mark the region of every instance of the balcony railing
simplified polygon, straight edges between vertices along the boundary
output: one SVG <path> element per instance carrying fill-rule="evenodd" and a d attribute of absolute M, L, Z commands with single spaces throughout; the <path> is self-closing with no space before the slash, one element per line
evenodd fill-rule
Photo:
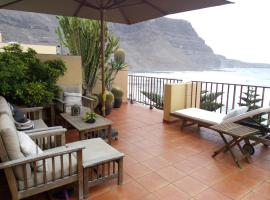
<path fill-rule="evenodd" d="M 155 107 L 159 109 L 163 109 L 163 103 L 164 85 L 169 83 L 171 84 L 176 83 L 180 83 L 183 81 L 179 79 L 160 78 L 156 77 L 139 76 L 135 75 L 128 75 L 128 97 L 131 103 L 136 102 L 143 103 L 141 104 L 149 105 L 151 109 Z"/>
<path fill-rule="evenodd" d="M 247 105 L 254 109 L 260 107 L 269 106 L 270 100 L 270 87 L 253 85 L 241 84 L 222 83 L 214 82 L 192 81 L 192 90 L 191 95 L 199 96 L 200 100 L 200 107 L 205 106 L 206 98 L 208 103 L 208 110 L 216 111 L 222 113 L 228 113 L 228 111 L 237 107 L 241 105 Z"/>
<path fill-rule="evenodd" d="M 227 113 L 232 109 L 244 104 L 249 104 L 249 106 L 254 108 L 266 106 L 269 106 L 270 100 L 270 87 L 253 85 L 241 84 L 223 83 L 213 82 L 195 81 L 191 81 L 192 86 L 191 93 L 191 99 L 199 99 L 199 101 L 194 101 L 191 106 L 193 106 L 222 113 Z M 163 109 L 163 103 L 164 85 L 168 83 L 180 83 L 183 81 L 180 79 L 176 79 L 162 78 L 142 76 L 132 75 L 128 75 L 128 97 L 131 102 L 138 102 L 147 105 L 151 108 L 155 107 L 159 109 Z M 199 102 L 201 105 L 195 105 Z"/>

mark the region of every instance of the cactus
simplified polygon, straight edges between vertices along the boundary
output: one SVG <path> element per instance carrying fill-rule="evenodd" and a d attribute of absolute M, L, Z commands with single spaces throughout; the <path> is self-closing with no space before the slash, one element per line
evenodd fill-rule
<path fill-rule="evenodd" d="M 118 49 L 114 54 L 114 59 L 117 63 L 118 62 L 124 63 L 125 61 L 125 53 L 123 49 Z"/>
<path fill-rule="evenodd" d="M 88 95 L 92 95 L 92 90 L 95 85 L 99 75 L 100 63 L 100 34 L 100 22 L 93 20 L 82 19 L 73 17 L 57 17 L 59 22 L 59 26 L 56 30 L 56 32 L 62 45 L 66 46 L 69 50 L 72 55 L 80 55 L 82 59 L 83 77 L 83 86 L 84 92 Z M 109 34 L 107 24 L 105 24 L 105 63 L 107 63 L 113 54 L 119 46 L 119 39 L 114 36 Z"/>
<path fill-rule="evenodd" d="M 123 93 L 122 89 L 115 87 L 114 88 L 113 87 L 111 91 L 115 98 L 115 99 L 118 98 L 118 99 L 123 97 L 124 91 Z"/>
<path fill-rule="evenodd" d="M 108 91 L 112 89 L 112 84 L 118 72 L 124 69 L 128 66 L 125 62 L 125 54 L 123 49 L 117 49 L 114 54 L 114 60 L 111 60 L 109 64 L 107 66 L 106 64 L 105 73 L 105 85 Z"/>

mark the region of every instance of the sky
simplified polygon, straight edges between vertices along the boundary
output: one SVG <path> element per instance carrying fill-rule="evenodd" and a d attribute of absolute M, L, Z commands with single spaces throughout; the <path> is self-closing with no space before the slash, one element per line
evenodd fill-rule
<path fill-rule="evenodd" d="M 192 11 L 171 15 L 167 16 L 171 18 L 184 19 L 190 22 L 200 37 L 204 39 L 207 45 L 211 47 L 215 53 L 220 54 L 232 59 L 236 59 L 248 62 L 263 63 L 270 63 L 270 0 L 230 0 L 235 3 L 232 4 Z"/>

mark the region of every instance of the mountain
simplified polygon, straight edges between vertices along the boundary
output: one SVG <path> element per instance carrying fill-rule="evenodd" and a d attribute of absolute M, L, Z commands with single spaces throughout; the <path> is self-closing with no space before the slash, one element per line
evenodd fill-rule
<path fill-rule="evenodd" d="M 120 38 L 120 44 L 126 53 L 126 60 L 129 65 L 129 69 L 133 71 L 165 71 L 196 70 L 210 70 L 219 69 L 225 67 L 270 67 L 268 64 L 261 64 L 247 63 L 236 60 L 231 60 L 221 55 L 216 55 L 210 47 L 205 42 L 202 38 L 200 38 L 190 23 L 184 20 L 178 20 L 166 18 L 160 18 L 128 26 L 129 25 L 114 24 L 110 23 L 109 27 L 111 32 Z M 51 15 L 28 13 L 14 11 L 0 10 L 0 31 L 5 42 L 13 41 L 32 44 L 42 44 L 59 45 L 55 32 L 55 29 L 58 25 L 56 17 Z"/>

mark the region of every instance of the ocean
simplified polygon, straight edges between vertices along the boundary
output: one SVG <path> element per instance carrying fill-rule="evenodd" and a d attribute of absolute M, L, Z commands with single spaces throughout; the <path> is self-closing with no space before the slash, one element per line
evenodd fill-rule
<path fill-rule="evenodd" d="M 202 81 L 232 83 L 243 84 L 263 86 L 269 86 L 270 88 L 270 69 L 266 68 L 223 68 L 223 69 L 208 71 L 168 71 L 145 73 L 129 73 L 135 75 L 149 76 L 166 78 L 170 78 L 181 79 L 184 81 Z"/>

